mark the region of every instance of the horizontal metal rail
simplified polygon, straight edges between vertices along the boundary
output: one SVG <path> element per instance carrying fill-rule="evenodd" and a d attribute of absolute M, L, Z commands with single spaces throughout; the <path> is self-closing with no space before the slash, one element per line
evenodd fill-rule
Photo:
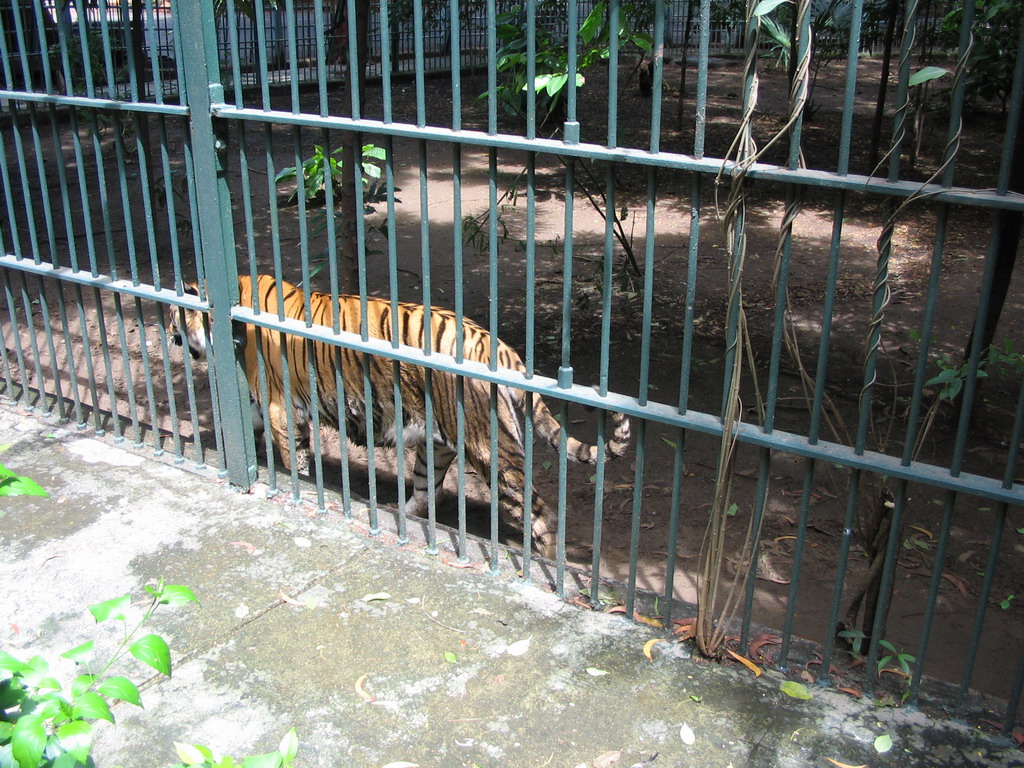
<path fill-rule="evenodd" d="M 197 296 L 189 293 L 179 295 L 172 289 L 157 289 L 150 285 L 119 279 L 112 279 L 106 275 L 56 266 L 52 264 L 19 257 L 9 254 L 0 254 L 0 268 L 10 268 L 45 277 L 58 279 L 67 283 L 87 286 L 123 295 L 152 300 L 192 310 L 209 311 L 209 305 Z"/>
<path fill-rule="evenodd" d="M 224 103 L 212 105 L 216 117 L 282 125 L 353 131 L 377 135 L 446 142 L 464 145 L 552 154 L 570 158 L 585 158 L 709 174 L 728 176 L 736 164 L 717 158 L 701 158 L 689 155 L 586 143 L 573 143 L 541 138 L 527 138 L 517 135 L 372 120 L 237 107 Z M 756 163 L 746 169 L 747 177 L 782 183 L 874 194 L 898 198 L 921 197 L 931 201 L 1024 212 L 1024 195 L 1010 192 L 1000 195 L 997 191 L 927 184 L 906 180 L 890 181 L 870 176 L 806 169 L 792 169 L 765 163 Z"/>
<path fill-rule="evenodd" d="M 481 363 L 465 360 L 458 362 L 450 356 L 438 353 L 426 354 L 416 347 L 395 346 L 387 340 L 371 338 L 364 340 L 359 334 L 333 331 L 329 328 L 291 319 L 279 320 L 274 312 L 254 312 L 251 308 L 238 306 L 231 311 L 231 319 L 293 335 L 432 369 L 464 376 L 606 410 L 624 413 L 629 416 L 720 437 L 723 430 L 721 418 L 697 411 L 681 412 L 674 407 L 649 401 L 642 406 L 636 398 L 614 393 L 602 396 L 590 387 L 576 384 L 561 386 L 558 380 L 538 375 L 528 377 L 521 373 L 506 369 L 493 370 Z M 975 495 L 1014 505 L 1024 505 L 1024 484 L 1004 485 L 1000 480 L 964 473 L 954 476 L 948 469 L 913 461 L 905 464 L 898 457 L 867 451 L 859 453 L 852 447 L 825 441 L 811 442 L 807 437 L 777 430 L 768 432 L 755 425 L 742 423 L 734 427 L 734 433 L 741 442 L 905 480 L 923 483 L 933 487 Z"/>
<path fill-rule="evenodd" d="M 134 102 L 111 99 L 41 93 L 0 89 L 0 100 L 19 101 L 70 107 L 77 109 L 92 109 L 112 111 L 150 113 L 181 117 L 186 117 L 191 113 L 187 106 L 159 103 Z"/>

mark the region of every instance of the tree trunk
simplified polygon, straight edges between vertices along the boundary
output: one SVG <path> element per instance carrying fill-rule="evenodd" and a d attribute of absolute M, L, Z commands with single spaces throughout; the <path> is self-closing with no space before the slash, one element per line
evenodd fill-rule
<path fill-rule="evenodd" d="M 343 289 L 356 294 L 359 288 L 359 268 L 357 238 L 357 227 L 362 225 L 362 212 L 357 205 L 356 185 L 361 185 L 362 140 L 359 131 L 345 132 L 342 142 L 343 151 L 342 182 L 338 205 L 339 219 L 339 250 L 341 261 L 339 271 Z M 355 6 L 356 20 L 348 25 L 348 34 L 355 34 L 357 62 L 347 68 L 346 103 L 342 111 L 350 116 L 357 117 L 352 110 L 352 95 L 354 89 L 361 113 L 365 95 L 365 78 L 367 58 L 368 26 L 370 0 L 357 0 Z"/>
<path fill-rule="evenodd" d="M 687 4 L 687 10 L 684 27 L 684 38 L 680 63 L 681 71 L 681 76 L 677 107 L 676 122 L 677 130 L 682 131 L 683 127 L 684 104 L 686 96 L 686 87 L 690 40 L 692 31 L 693 8 L 695 0 L 690 0 Z"/>
<path fill-rule="evenodd" d="M 886 28 L 884 39 L 883 63 L 875 112 L 872 127 L 869 155 L 869 170 L 877 166 L 881 140 L 882 125 L 884 116 L 895 34 L 899 16 L 899 0 L 888 0 Z"/>
<path fill-rule="evenodd" d="M 982 333 L 982 350 L 988 350 L 994 342 L 996 332 L 1006 300 L 1016 262 L 1024 218 L 1024 214 L 1018 211 L 1001 210 L 995 216 L 995 224 L 998 234 L 996 245 L 993 287 L 984 321 Z M 1024 128 L 1018 127 L 1014 142 L 1014 149 L 1008 187 L 1011 192 L 1024 193 Z M 973 341 L 973 330 L 964 352 L 963 360 L 969 359 Z"/>

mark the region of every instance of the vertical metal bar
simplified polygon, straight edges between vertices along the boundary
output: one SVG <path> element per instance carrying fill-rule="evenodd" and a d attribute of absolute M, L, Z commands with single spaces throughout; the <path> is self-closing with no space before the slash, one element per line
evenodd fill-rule
<path fill-rule="evenodd" d="M 660 151 L 662 103 L 664 70 L 665 0 L 655 0 L 654 6 L 653 63 L 653 84 L 649 149 L 653 153 Z M 617 35 L 618 30 L 614 27 L 612 33 Z"/>
<path fill-rule="evenodd" d="M 895 503 L 892 513 L 881 579 L 879 585 L 874 624 L 870 629 L 871 639 L 867 653 L 866 672 L 864 689 L 869 693 L 873 692 L 874 682 L 879 671 L 875 662 L 878 657 L 878 650 L 885 628 L 885 622 L 891 597 L 897 562 L 902 529 L 902 522 L 907 500 L 907 480 L 900 480 L 894 493 Z"/>
<path fill-rule="evenodd" d="M 392 346 L 397 347 L 402 343 L 402 328 L 399 305 L 397 232 L 396 228 L 394 146 L 392 137 L 386 137 L 385 177 L 387 196 L 387 217 L 388 233 L 387 244 Z M 394 425 L 396 452 L 396 480 L 398 492 L 398 541 L 404 545 L 408 540 L 406 514 L 406 450 L 401 385 L 401 363 L 394 361 L 392 365 L 392 393 L 394 405 Z M 381 41 L 383 47 L 390 47 L 390 35 L 384 34 Z M 385 103 L 385 113 L 390 114 L 390 93 Z M 382 4 L 382 19 L 385 11 L 386 0 Z M 385 66 L 383 71 L 389 74 L 390 66 Z M 460 464 L 460 487 L 462 482 L 462 468 Z M 460 494 L 460 503 L 464 503 L 464 497 Z M 455 163 L 456 178 L 459 172 Z M 462 243 L 456 238 L 457 247 Z M 453 145 L 457 153 L 458 145 Z"/>
<path fill-rule="evenodd" d="M 617 146 L 618 118 L 619 50 L 620 9 L 618 0 L 609 0 L 607 7 L 608 41 L 608 57 L 607 146 L 612 149 Z M 606 219 L 614 218 L 615 214 L 615 207 L 609 204 L 609 209 L 606 213 Z M 573 77 L 573 82 L 566 85 L 571 88 L 576 83 Z"/>
<path fill-rule="evenodd" d="M 465 433 L 466 425 L 465 402 L 465 379 L 460 376 L 456 378 L 456 428 L 455 441 L 457 488 L 457 501 L 460 561 L 468 561 L 466 535 L 467 518 L 465 476 L 466 459 L 465 452 Z M 456 340 L 454 354 L 456 362 L 463 363 L 465 338 L 464 305 L 463 239 L 460 228 L 453 240 L 453 280 L 455 288 L 454 307 L 456 318 Z M 454 227 L 461 228 L 463 219 L 462 196 L 462 150 L 459 144 L 452 144 L 453 211 Z M 454 103 L 458 101 L 458 68 L 453 66 L 453 125 L 461 124 L 461 107 L 456 110 Z M 452 14 L 455 20 L 453 35 L 453 57 L 457 57 L 458 3 L 452 1 Z M 490 555 L 492 569 L 497 569 L 497 550 L 493 546 Z"/>
<path fill-rule="evenodd" d="M 379 13 L 380 27 L 382 96 L 383 104 L 383 122 L 388 123 L 392 122 L 392 75 L 393 65 L 391 45 L 391 38 L 390 4 L 389 0 L 380 0 L 380 8 Z M 456 76 L 457 68 L 453 68 L 453 77 Z M 453 4 L 457 4 L 458 0 L 450 0 Z M 389 202 L 393 199 L 390 195 Z"/>
<path fill-rule="evenodd" d="M 1005 529 L 1008 507 L 1007 503 L 1001 502 L 997 505 L 995 520 L 985 568 L 982 586 L 977 599 L 977 608 L 966 655 L 964 669 L 958 692 L 957 703 L 961 704 L 969 689 L 976 660 L 986 613 L 991 595 L 992 587 L 997 570 L 1003 534 Z"/>
<path fill-rule="evenodd" d="M 239 298 L 230 199 L 223 153 L 224 144 L 211 117 L 211 103 L 223 101 L 223 88 L 219 81 L 215 29 L 205 21 L 214 17 L 212 0 L 200 0 L 194 4 L 179 4 L 175 6 L 177 26 L 181 31 L 187 71 L 186 93 L 192 116 L 190 132 L 194 156 L 200 230 L 203 249 L 202 258 L 211 304 L 212 367 L 218 380 L 216 410 L 220 413 L 224 439 L 224 463 L 229 481 L 246 489 L 256 477 L 255 451 L 244 371 L 235 357 L 230 308 Z"/>
<path fill-rule="evenodd" d="M 488 116 L 487 127 L 488 134 L 497 134 L 497 71 L 496 67 L 497 57 L 496 32 L 496 0 L 486 0 L 486 33 L 487 77 L 487 112 Z"/>

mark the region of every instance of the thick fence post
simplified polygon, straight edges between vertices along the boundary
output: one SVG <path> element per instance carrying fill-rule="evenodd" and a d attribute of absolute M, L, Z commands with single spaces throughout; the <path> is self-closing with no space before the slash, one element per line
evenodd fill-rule
<path fill-rule="evenodd" d="M 189 126 L 195 171 L 195 185 L 202 252 L 201 257 L 211 311 L 212 354 L 209 362 L 213 388 L 214 407 L 219 410 L 223 439 L 224 468 L 230 482 L 247 489 L 256 476 L 255 447 L 252 432 L 248 393 L 244 372 L 236 355 L 229 309 L 238 302 L 237 266 L 226 165 L 227 146 L 227 125 L 213 119 L 211 105 L 223 102 L 223 87 L 220 81 L 213 0 L 174 4 L 175 22 L 182 44 L 185 87 L 182 91 L 189 107 Z"/>

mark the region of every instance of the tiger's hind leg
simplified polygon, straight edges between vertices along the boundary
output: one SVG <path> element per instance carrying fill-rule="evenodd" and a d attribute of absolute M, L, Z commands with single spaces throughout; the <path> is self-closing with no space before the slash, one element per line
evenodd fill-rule
<path fill-rule="evenodd" d="M 518 467 L 501 469 L 498 476 L 499 511 L 504 519 L 512 523 L 521 529 L 525 529 L 524 511 L 525 505 L 524 492 L 525 480 L 522 470 Z M 557 516 L 548 507 L 534 487 L 531 494 L 531 516 L 530 523 L 533 546 L 543 556 L 552 560 L 556 558 L 557 538 Z"/>
<path fill-rule="evenodd" d="M 443 486 L 445 476 L 448 469 L 455 457 L 455 452 L 444 442 L 436 440 L 433 443 L 433 454 L 434 482 L 431 490 L 428 474 L 428 464 L 427 447 L 425 442 L 417 442 L 416 447 L 416 453 L 413 477 L 414 490 L 412 497 L 406 502 L 406 510 L 407 514 L 418 516 L 425 516 L 429 509 L 429 494 L 433 492 L 435 500 Z"/>

